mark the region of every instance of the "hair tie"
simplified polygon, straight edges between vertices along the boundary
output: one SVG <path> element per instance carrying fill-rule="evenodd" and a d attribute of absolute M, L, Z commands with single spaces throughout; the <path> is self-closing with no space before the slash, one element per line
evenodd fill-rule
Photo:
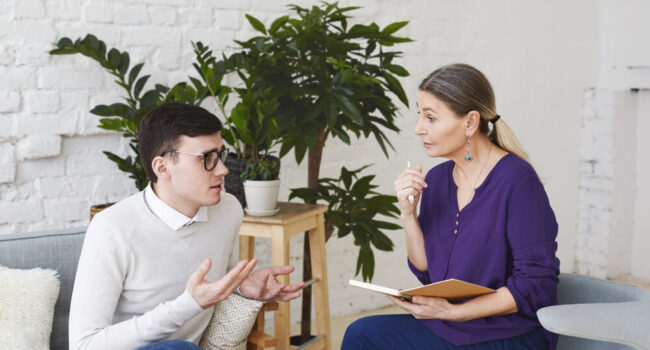
<path fill-rule="evenodd" d="M 496 117 L 490 120 L 489 121 L 494 125 L 495 125 L 497 121 L 501 118 L 501 116 L 497 114 Z"/>

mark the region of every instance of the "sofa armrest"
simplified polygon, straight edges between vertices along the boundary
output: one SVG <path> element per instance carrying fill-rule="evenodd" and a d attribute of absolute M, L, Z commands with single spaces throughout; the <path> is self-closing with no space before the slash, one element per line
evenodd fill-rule
<path fill-rule="evenodd" d="M 639 349 L 645 349 L 650 350 L 650 302 L 624 302 L 620 303 L 603 303 L 558 305 L 542 308 L 537 313 L 540 322 L 545 329 L 559 334 L 597 340 L 623 344 Z"/>

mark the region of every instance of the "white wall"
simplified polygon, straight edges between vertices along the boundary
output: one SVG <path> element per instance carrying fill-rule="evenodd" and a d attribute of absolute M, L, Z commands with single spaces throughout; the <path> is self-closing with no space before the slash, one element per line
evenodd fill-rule
<path fill-rule="evenodd" d="M 632 277 L 650 282 L 650 254 L 647 253 L 650 248 L 650 180 L 650 140 L 647 135 L 650 130 L 650 90 L 646 90 L 638 93 L 636 142 L 636 157 L 637 161 L 636 172 L 636 182 L 637 192 L 635 204 L 634 221 L 634 243 L 631 256 L 631 265 L 630 272 Z"/>
<path fill-rule="evenodd" d="M 86 225 L 89 205 L 123 198 L 135 190 L 130 180 L 102 155 L 103 149 L 126 155 L 128 148 L 121 136 L 95 128 L 98 119 L 87 111 L 97 104 L 115 102 L 121 94 L 108 75 L 86 57 L 50 56 L 46 53 L 61 36 L 79 37 L 91 31 L 111 45 L 130 52 L 132 62 L 146 62 L 143 72 L 152 75 L 151 82 L 173 83 L 192 73 L 190 40 L 202 41 L 217 50 L 228 49 L 233 38 L 244 39 L 253 33 L 242 15 L 249 12 L 266 22 L 285 12 L 279 1 L 246 0 L 228 1 L 75 1 L 14 0 L 1 2 L 0 12 L 0 234 Z M 441 161 L 427 159 L 412 131 L 416 117 L 414 101 L 419 81 L 436 67 L 453 62 L 469 62 L 484 71 L 494 85 L 499 113 L 512 127 L 532 157 L 534 165 L 543 178 L 559 224 L 559 254 L 564 272 L 573 270 L 578 191 L 579 155 L 583 88 L 595 85 L 599 70 L 599 4 L 591 1 L 509 1 L 408 0 L 397 2 L 364 0 L 341 2 L 365 7 L 357 12 L 357 21 L 375 21 L 383 26 L 393 21 L 411 20 L 403 32 L 416 41 L 401 46 L 405 56 L 401 61 L 413 75 L 402 81 L 413 105 L 400 109 L 402 134 L 390 134 L 396 150 L 387 161 L 373 140 L 355 140 L 353 148 L 331 139 L 324 153 L 322 175 L 336 176 L 341 166 L 355 167 L 371 162 L 382 192 L 391 193 L 393 179 L 408 160 L 429 169 Z M 347 280 L 353 277 L 357 252 L 350 239 L 332 239 L 328 244 L 330 296 L 333 316 L 386 305 L 386 299 L 346 287 Z M 396 245 L 395 253 L 378 254 L 375 281 L 401 287 L 417 283 L 407 270 L 402 232 L 388 232 Z M 306 185 L 306 163 L 298 167 L 289 156 L 283 160 L 281 198 L 287 199 L 288 188 Z M 297 241 L 292 244 L 292 260 L 298 264 L 302 245 Z M 310 6 L 316 1 L 290 1 Z"/>

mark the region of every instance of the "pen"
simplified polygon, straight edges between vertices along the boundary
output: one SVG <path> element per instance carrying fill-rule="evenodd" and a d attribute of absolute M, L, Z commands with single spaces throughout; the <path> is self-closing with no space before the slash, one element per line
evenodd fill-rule
<path fill-rule="evenodd" d="M 411 194 L 408 195 L 408 200 L 410 204 L 413 204 L 414 202 L 414 196 Z M 407 168 L 411 168 L 411 164 L 410 161 L 407 161 Z"/>

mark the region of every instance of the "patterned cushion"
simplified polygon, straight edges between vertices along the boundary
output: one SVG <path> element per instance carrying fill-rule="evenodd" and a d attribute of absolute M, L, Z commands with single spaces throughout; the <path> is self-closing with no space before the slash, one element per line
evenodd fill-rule
<path fill-rule="evenodd" d="M 247 338 L 255 323 L 258 314 L 264 303 L 259 301 L 248 299 L 233 293 L 225 300 L 215 305 L 213 314 L 210 322 L 206 330 L 203 335 L 199 345 L 202 350 L 245 350 Z"/>

